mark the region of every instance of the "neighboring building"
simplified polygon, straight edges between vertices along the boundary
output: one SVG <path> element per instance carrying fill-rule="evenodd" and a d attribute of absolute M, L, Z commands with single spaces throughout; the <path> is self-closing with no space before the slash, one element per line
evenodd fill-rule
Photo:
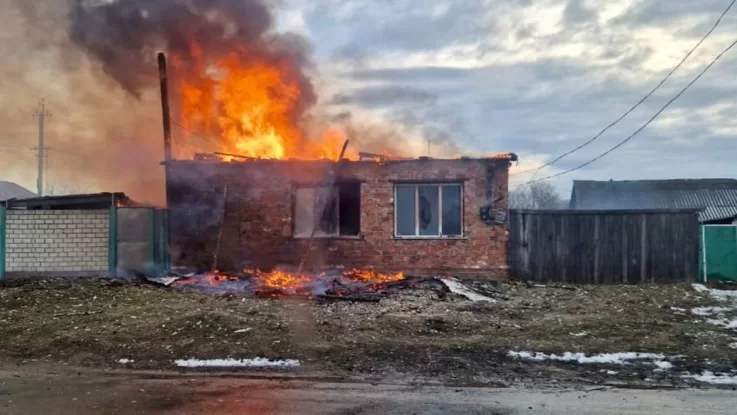
<path fill-rule="evenodd" d="M 6 181 L 0 181 L 0 201 L 4 201 L 12 199 L 20 199 L 36 197 L 37 195 L 29 190 L 15 183 Z"/>
<path fill-rule="evenodd" d="M 114 193 L 76 194 L 69 195 L 37 197 L 34 195 L 30 197 L 21 199 L 7 201 L 5 204 L 8 209 L 27 210 L 83 210 L 108 209 L 112 206 L 133 206 L 137 204 L 129 199 L 124 193 L 120 192 Z"/>
<path fill-rule="evenodd" d="M 701 223 L 714 224 L 726 224 L 737 223 L 737 179 L 675 179 L 670 180 L 606 181 L 574 181 L 569 208 L 579 210 L 659 209 L 700 208 L 699 219 Z"/>
<path fill-rule="evenodd" d="M 485 159 L 428 159 L 365 161 L 308 161 L 252 160 L 240 162 L 200 161 L 174 161 L 170 163 L 167 189 L 169 196 L 172 264 L 209 270 L 217 258 L 218 268 L 226 271 L 253 268 L 295 267 L 299 264 L 314 228 L 316 232 L 307 268 L 371 268 L 381 271 L 401 271 L 423 275 L 449 274 L 494 277 L 505 277 L 507 273 L 507 252 L 508 168 L 517 155 L 507 154 Z M 324 213 L 316 222 L 316 213 Z"/>
<path fill-rule="evenodd" d="M 159 210 L 133 202 L 123 192 L 37 197 L 2 201 L 0 226 L 0 277 L 71 276 L 89 276 L 112 275 L 129 271 L 154 273 L 165 261 L 165 214 Z"/>

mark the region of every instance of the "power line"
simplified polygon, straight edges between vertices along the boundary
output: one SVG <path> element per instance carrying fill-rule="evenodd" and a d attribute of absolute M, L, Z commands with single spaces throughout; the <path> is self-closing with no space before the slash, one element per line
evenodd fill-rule
<path fill-rule="evenodd" d="M 732 0 L 731 2 L 715 22 L 711 28 L 668 74 L 648 93 L 633 106 L 622 115 L 603 129 L 597 134 L 582 144 L 546 163 L 536 168 L 510 174 L 512 175 L 525 174 L 523 173 L 535 172 L 531 180 L 534 180 L 535 175 L 542 169 L 555 163 L 565 157 L 587 146 L 600 137 L 607 131 L 621 121 L 638 107 L 664 85 L 664 84 L 685 62 L 700 46 L 712 33 L 718 26 L 724 17 L 735 4 L 737 0 Z"/>
<path fill-rule="evenodd" d="M 718 55 L 691 81 L 676 95 L 670 100 L 646 122 L 628 137 L 598 156 L 580 165 L 562 172 L 539 179 L 534 179 L 527 182 L 523 186 L 561 176 L 587 166 L 609 154 L 629 141 L 642 131 L 695 83 L 725 54 L 737 44 L 737 40 L 732 43 Z"/>

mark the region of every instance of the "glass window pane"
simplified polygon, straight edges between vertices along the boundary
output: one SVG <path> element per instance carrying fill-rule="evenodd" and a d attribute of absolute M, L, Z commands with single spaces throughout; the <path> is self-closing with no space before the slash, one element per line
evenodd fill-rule
<path fill-rule="evenodd" d="M 395 220 L 396 220 L 397 235 L 406 236 L 415 236 L 415 186 L 396 186 L 396 196 L 395 200 L 396 208 Z"/>
<path fill-rule="evenodd" d="M 315 188 L 298 188 L 295 190 L 294 223 L 294 236 L 301 237 L 306 237 L 311 234 L 314 222 Z"/>
<path fill-rule="evenodd" d="M 443 186 L 442 193 L 443 221 L 443 235 L 448 236 L 458 236 L 462 235 L 461 212 L 462 207 L 461 198 L 461 186 Z"/>
<path fill-rule="evenodd" d="M 418 204 L 419 202 L 418 216 L 420 235 L 425 236 L 434 236 L 439 235 L 439 186 L 433 185 L 435 186 L 418 186 Z"/>
<path fill-rule="evenodd" d="M 313 216 L 318 224 L 317 228 L 315 232 L 315 236 L 322 236 L 335 235 L 337 232 L 337 188 L 324 187 L 316 188 L 316 197 Z"/>

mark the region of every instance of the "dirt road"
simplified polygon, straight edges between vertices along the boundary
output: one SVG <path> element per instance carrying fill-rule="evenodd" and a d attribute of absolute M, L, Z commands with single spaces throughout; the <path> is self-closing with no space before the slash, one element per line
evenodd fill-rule
<path fill-rule="evenodd" d="M 205 377 L 196 375 L 153 378 L 135 374 L 113 375 L 69 372 L 65 370 L 54 373 L 0 372 L 0 412 L 8 414 L 156 414 L 160 415 L 217 414 L 252 414 L 264 415 L 299 414 L 303 415 L 318 414 L 366 415 L 377 414 L 591 414 L 733 414 L 737 398 L 737 392 L 725 390 L 679 390 L 675 391 L 617 390 L 540 390 L 361 384 L 292 380 L 265 380 Z"/>

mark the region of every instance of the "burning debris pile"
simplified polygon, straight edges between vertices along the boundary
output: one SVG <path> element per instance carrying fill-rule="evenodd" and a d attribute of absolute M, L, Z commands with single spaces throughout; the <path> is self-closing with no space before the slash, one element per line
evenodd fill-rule
<path fill-rule="evenodd" d="M 249 269 L 237 274 L 227 274 L 216 271 L 203 273 L 171 274 L 167 276 L 147 278 L 149 282 L 178 289 L 199 291 L 217 294 L 237 294 L 271 298 L 293 296 L 332 300 L 341 300 L 371 302 L 378 302 L 381 298 L 394 291 L 401 289 L 411 289 L 422 283 L 430 283 L 435 285 L 442 291 L 454 293 L 473 301 L 487 301 L 492 302 L 496 300 L 473 289 L 452 278 L 432 277 L 428 278 L 407 276 L 401 272 L 394 274 L 377 272 L 373 270 L 333 270 L 316 273 L 298 273 L 279 270 L 266 271 Z"/>
<path fill-rule="evenodd" d="M 154 281 L 170 286 L 217 293 L 230 293 L 249 294 L 266 297 L 275 296 L 298 296 L 349 295 L 359 293 L 372 293 L 381 292 L 393 283 L 408 284 L 413 281 L 407 280 L 403 273 L 391 274 L 380 273 L 370 270 L 356 270 L 344 271 L 334 270 L 317 273 L 301 273 L 279 270 L 268 271 L 248 269 L 239 274 L 225 274 L 218 271 L 177 275 L 156 279 Z"/>

